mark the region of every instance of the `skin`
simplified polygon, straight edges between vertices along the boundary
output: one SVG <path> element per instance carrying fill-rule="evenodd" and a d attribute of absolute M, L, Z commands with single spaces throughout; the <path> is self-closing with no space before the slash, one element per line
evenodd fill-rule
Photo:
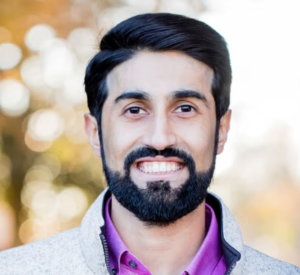
<path fill-rule="evenodd" d="M 216 118 L 215 103 L 211 91 L 213 75 L 212 69 L 203 63 L 182 53 L 173 51 L 163 52 L 153 52 L 141 51 L 131 59 L 117 66 L 108 74 L 107 81 L 109 94 L 103 108 L 102 119 L 103 148 L 105 153 L 107 165 L 112 169 L 124 174 L 123 168 L 125 156 L 136 148 L 150 146 L 158 150 L 162 150 L 168 147 L 180 148 L 190 154 L 194 159 L 196 166 L 196 171 L 206 171 L 211 165 L 213 158 Z M 113 195 L 111 214 L 113 222 L 121 237 L 132 253 L 150 270 L 151 274 L 180 274 L 192 259 L 201 245 L 205 235 L 205 204 L 203 203 L 194 211 L 179 220 L 171 226 L 162 228 L 158 227 L 148 227 L 121 205 L 120 205 Z M 173 188 L 177 187 L 184 183 L 188 177 L 188 169 L 178 160 L 158 156 L 154 158 L 141 159 L 135 162 L 130 169 L 130 174 L 132 179 L 139 188 L 146 188 L 147 181 L 160 180 L 168 180 Z M 139 170 L 139 165 L 143 165 L 143 161 L 165 162 L 171 161 L 183 167 L 175 172 L 167 172 L 159 174 L 145 173 Z M 85 129 L 96 156 L 100 157 L 100 146 L 96 118 L 86 113 L 85 118 Z M 231 110 L 221 117 L 217 153 L 219 154 L 223 151 L 230 125 Z M 192 91 L 198 93 L 202 99 L 193 96 L 179 97 L 173 95 L 179 91 Z M 144 95 L 133 98 L 125 98 L 115 101 L 119 97 L 132 92 Z"/>

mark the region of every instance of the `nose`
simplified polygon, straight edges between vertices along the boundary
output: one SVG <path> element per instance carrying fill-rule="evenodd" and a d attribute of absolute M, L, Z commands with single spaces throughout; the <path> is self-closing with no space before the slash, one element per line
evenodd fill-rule
<path fill-rule="evenodd" d="M 159 151 L 175 145 L 176 143 L 176 136 L 174 132 L 174 126 L 170 120 L 166 115 L 160 114 L 158 114 L 152 118 L 148 123 L 149 124 L 143 137 L 142 141 L 144 145 L 154 148 Z"/>

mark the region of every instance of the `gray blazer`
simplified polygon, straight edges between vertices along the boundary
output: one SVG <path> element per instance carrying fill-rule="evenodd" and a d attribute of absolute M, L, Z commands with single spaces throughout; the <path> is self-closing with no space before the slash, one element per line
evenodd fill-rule
<path fill-rule="evenodd" d="M 81 226 L 32 243 L 4 251 L 0 253 L 0 275 L 7 275 L 87 275 L 111 275 L 111 271 L 107 268 L 108 254 L 106 242 L 102 232 L 105 223 L 103 216 L 105 202 L 111 194 L 107 188 L 96 200 L 88 210 L 82 221 Z M 300 269 L 292 265 L 272 258 L 249 247 L 244 245 L 240 229 L 233 215 L 223 203 L 222 200 L 215 195 L 209 194 L 207 198 L 207 203 L 213 207 L 219 222 L 221 229 L 222 248 L 226 260 L 227 268 L 226 274 L 237 275 L 243 274 L 252 275 L 287 275 L 300 274 Z"/>

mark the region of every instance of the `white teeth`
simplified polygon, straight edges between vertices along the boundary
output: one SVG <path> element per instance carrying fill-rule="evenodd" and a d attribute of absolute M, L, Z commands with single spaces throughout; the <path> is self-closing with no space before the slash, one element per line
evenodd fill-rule
<path fill-rule="evenodd" d="M 182 165 L 178 164 L 180 163 L 170 162 L 142 162 L 144 163 L 140 163 L 140 164 L 138 167 L 140 170 L 146 173 L 158 173 L 171 172 L 176 171 L 182 168 Z"/>
<path fill-rule="evenodd" d="M 155 163 L 157 162 L 153 163 L 153 167 L 152 165 L 153 169 L 153 172 L 159 172 L 160 171 L 159 167 L 160 169 L 159 164 L 160 163 Z"/>
<path fill-rule="evenodd" d="M 166 171 L 166 166 L 167 166 L 165 162 L 161 162 L 160 165 L 159 169 L 160 167 L 160 171 Z"/>

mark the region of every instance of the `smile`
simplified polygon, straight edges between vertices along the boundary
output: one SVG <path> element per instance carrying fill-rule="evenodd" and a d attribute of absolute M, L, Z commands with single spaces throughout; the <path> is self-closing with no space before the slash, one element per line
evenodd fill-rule
<path fill-rule="evenodd" d="M 154 162 L 150 161 L 152 162 L 139 162 L 137 165 L 138 169 L 143 172 L 146 173 L 151 174 L 149 173 L 154 174 L 170 172 L 174 172 L 179 170 L 182 169 L 184 165 L 181 164 L 176 162 Z"/>

